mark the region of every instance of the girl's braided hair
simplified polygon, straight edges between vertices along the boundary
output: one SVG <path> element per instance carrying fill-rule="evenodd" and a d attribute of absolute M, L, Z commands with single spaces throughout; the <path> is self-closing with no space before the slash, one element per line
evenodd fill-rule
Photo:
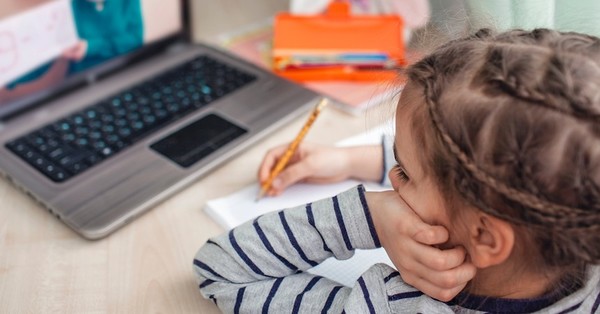
<path fill-rule="evenodd" d="M 424 157 L 433 170 L 433 175 L 447 196 L 456 195 L 487 213 L 523 227 L 531 236 L 538 252 L 547 265 L 557 267 L 600 263 L 600 39 L 587 35 L 542 29 L 530 31 L 516 30 L 495 34 L 486 28 L 471 36 L 446 43 L 408 69 L 409 81 L 421 89 L 426 107 L 416 108 L 412 127 L 423 129 Z"/>

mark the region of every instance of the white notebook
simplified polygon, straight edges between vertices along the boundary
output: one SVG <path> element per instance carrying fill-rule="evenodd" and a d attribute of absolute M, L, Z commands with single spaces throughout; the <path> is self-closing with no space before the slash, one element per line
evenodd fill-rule
<path fill-rule="evenodd" d="M 371 191 L 388 189 L 390 188 L 371 182 L 361 182 L 353 180 L 349 180 L 338 183 L 321 185 L 313 184 L 298 184 L 288 188 L 279 197 L 267 197 L 255 202 L 259 189 L 258 182 L 228 196 L 208 201 L 204 208 L 207 214 L 225 228 L 230 229 L 256 217 L 269 212 L 300 205 L 336 195 L 360 183 L 364 184 L 366 189 Z M 342 261 L 331 258 L 309 270 L 310 273 L 317 274 L 331 279 L 347 286 L 352 286 L 362 273 L 375 263 L 385 263 L 394 267 L 383 249 L 376 250 L 357 250 L 352 258 Z M 345 140 L 338 144 L 342 146 L 373 144 L 381 143 L 381 136 L 392 128 L 384 125 L 373 129 L 362 134 Z"/>

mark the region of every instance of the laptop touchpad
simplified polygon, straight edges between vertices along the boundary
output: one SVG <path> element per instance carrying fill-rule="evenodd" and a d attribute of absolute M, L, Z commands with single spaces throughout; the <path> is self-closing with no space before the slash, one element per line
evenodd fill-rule
<path fill-rule="evenodd" d="M 209 114 L 160 140 L 150 146 L 154 150 L 183 167 L 188 167 L 214 152 L 228 143 L 247 132 L 247 130 L 236 125 L 215 114 Z"/>

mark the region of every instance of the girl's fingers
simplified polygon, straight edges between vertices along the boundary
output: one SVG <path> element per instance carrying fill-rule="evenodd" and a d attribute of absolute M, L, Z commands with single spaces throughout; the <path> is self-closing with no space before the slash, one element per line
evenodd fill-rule
<path fill-rule="evenodd" d="M 447 242 L 449 237 L 447 229 L 445 227 L 437 225 L 429 225 L 419 220 L 420 222 L 415 223 L 413 228 L 415 230 L 413 234 L 412 239 L 426 245 L 432 245 L 441 244 Z"/>
<path fill-rule="evenodd" d="M 457 295 L 466 286 L 467 282 L 461 284 L 450 288 L 441 287 L 426 280 L 426 279 L 415 276 L 402 276 L 401 272 L 402 279 L 406 282 L 415 287 L 426 295 L 444 302 L 449 301 Z"/>
<path fill-rule="evenodd" d="M 263 159 L 259 168 L 258 178 L 261 183 L 267 180 L 269 176 L 272 169 L 275 165 L 280 156 L 286 151 L 287 145 L 282 145 L 269 150 Z"/>
<path fill-rule="evenodd" d="M 274 180 L 272 184 L 272 188 L 276 193 L 285 190 L 287 187 L 303 180 L 309 176 L 314 175 L 310 172 L 310 168 L 305 161 L 302 161 L 297 163 L 290 165 L 281 172 Z"/>
<path fill-rule="evenodd" d="M 417 282 L 420 283 L 426 282 L 440 289 L 452 289 L 459 286 L 463 286 L 475 276 L 476 268 L 470 263 L 463 263 L 451 269 L 439 270 L 430 268 L 426 265 L 414 260 L 404 260 L 402 267 L 396 265 L 406 282 L 420 289 L 421 287 L 417 286 Z"/>
<path fill-rule="evenodd" d="M 431 245 L 440 244 L 448 241 L 448 232 L 445 227 L 437 225 L 430 225 L 426 223 L 413 211 L 402 203 L 399 208 L 405 208 L 401 214 L 402 216 L 402 222 L 398 231 L 414 240 L 424 244 Z"/>
<path fill-rule="evenodd" d="M 441 271 L 452 269 L 464 263 L 466 256 L 466 250 L 462 247 L 457 247 L 442 250 L 434 247 L 407 240 L 402 244 L 404 247 L 402 251 L 410 253 L 408 255 L 413 256 L 415 262 L 419 263 L 432 270 Z"/>

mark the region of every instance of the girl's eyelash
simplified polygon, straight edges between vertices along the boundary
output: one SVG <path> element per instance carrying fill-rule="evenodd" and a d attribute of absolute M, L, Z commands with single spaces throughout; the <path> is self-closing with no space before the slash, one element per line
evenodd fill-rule
<path fill-rule="evenodd" d="M 397 165 L 394 166 L 394 169 L 396 173 L 400 180 L 406 182 L 410 179 L 409 178 L 405 171 L 401 166 L 397 164 Z"/>

